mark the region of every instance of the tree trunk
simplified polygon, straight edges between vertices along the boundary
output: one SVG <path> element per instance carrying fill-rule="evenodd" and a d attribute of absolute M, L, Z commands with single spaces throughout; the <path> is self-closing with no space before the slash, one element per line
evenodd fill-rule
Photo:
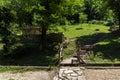
<path fill-rule="evenodd" d="M 42 51 L 45 51 L 46 47 L 46 41 L 47 43 L 46 39 L 46 35 L 47 29 L 48 28 L 42 27 L 42 32 L 41 36 L 42 40 L 42 48 L 41 46 Z"/>

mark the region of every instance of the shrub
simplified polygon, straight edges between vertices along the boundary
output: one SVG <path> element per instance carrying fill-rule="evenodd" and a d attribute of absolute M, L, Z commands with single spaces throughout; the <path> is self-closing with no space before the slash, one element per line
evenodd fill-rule
<path fill-rule="evenodd" d="M 91 24 L 101 24 L 109 26 L 113 24 L 113 22 L 109 21 L 96 20 L 92 20 L 88 22 Z"/>

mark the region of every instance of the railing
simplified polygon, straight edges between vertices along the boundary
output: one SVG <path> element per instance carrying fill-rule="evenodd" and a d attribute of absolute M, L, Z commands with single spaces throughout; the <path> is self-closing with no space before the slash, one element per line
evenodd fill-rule
<path fill-rule="evenodd" d="M 62 53 L 63 51 L 63 44 L 61 42 L 59 45 L 59 51 L 58 49 L 59 57 L 59 65 L 60 63 L 63 59 Z"/>
<path fill-rule="evenodd" d="M 76 54 L 77 52 L 77 57 L 79 64 L 84 63 L 85 64 L 84 60 L 82 59 L 80 55 L 83 54 L 81 52 L 81 48 L 80 43 L 77 43 L 77 47 Z"/>

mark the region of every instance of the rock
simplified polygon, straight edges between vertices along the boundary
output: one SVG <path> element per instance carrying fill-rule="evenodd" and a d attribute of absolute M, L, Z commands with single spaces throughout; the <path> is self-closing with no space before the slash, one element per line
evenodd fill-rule
<path fill-rule="evenodd" d="M 57 76 L 56 76 L 52 79 L 55 80 L 59 80 Z"/>
<path fill-rule="evenodd" d="M 72 77 L 72 80 L 78 80 L 78 78 L 76 77 Z"/>
<path fill-rule="evenodd" d="M 68 70 L 64 71 L 65 74 L 69 74 L 73 73 L 73 70 Z"/>
<path fill-rule="evenodd" d="M 70 75 L 73 77 L 77 77 L 78 75 L 74 73 Z"/>

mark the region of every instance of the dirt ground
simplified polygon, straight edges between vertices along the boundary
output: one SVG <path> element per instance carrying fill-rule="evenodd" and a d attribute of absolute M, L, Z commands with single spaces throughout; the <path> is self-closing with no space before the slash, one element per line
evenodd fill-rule
<path fill-rule="evenodd" d="M 27 71 L 29 72 L 18 73 L 8 72 L 4 72 L 0 73 L 0 80 L 53 80 L 51 78 L 51 74 L 49 72 L 45 71 Z"/>
<path fill-rule="evenodd" d="M 43 71 L 29 71 L 21 73 L 15 73 L 11 72 L 7 71 L 9 72 L 4 72 L 0 73 L 0 80 L 53 80 L 53 78 L 54 70 L 53 72 Z M 84 73 L 86 80 L 120 80 L 120 69 L 84 69 Z"/>
<path fill-rule="evenodd" d="M 85 68 L 84 73 L 86 77 L 86 80 L 120 80 L 120 69 L 86 69 Z"/>

